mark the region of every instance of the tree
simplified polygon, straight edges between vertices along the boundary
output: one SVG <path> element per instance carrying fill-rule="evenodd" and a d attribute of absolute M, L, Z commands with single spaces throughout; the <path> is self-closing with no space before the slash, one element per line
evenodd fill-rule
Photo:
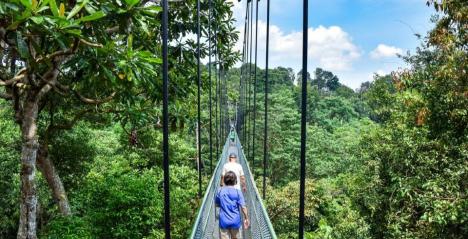
<path fill-rule="evenodd" d="M 141 17 L 140 21 L 153 26 L 157 23 L 154 16 L 159 10 L 153 6 L 136 8 L 137 1 L 126 1 L 126 5 L 85 1 L 74 4 L 62 3 L 58 6 L 53 1 L 10 1 L 1 3 L 0 12 L 3 20 L 1 30 L 2 47 L 7 54 L 3 56 L 10 67 L 1 65 L 1 85 L 6 88 L 1 97 L 12 101 L 15 114 L 15 120 L 21 127 L 22 141 L 21 166 L 21 206 L 18 238 L 36 238 L 36 219 L 37 201 L 35 177 L 37 155 L 45 152 L 39 150 L 38 128 L 41 111 L 49 104 L 51 94 L 59 94 L 63 97 L 74 97 L 86 104 L 99 105 L 114 98 L 118 90 L 123 91 L 126 84 L 130 85 L 135 73 L 154 75 L 151 68 L 137 68 L 133 72 L 127 62 L 138 59 L 143 64 L 151 65 L 160 61 L 152 52 L 145 49 L 132 50 L 133 38 L 123 30 L 119 32 L 111 18 L 130 24 L 132 17 Z M 50 180 L 53 184 L 58 181 L 53 168 L 43 161 L 37 161 L 42 169 L 50 168 Z M 117 42 L 111 39 L 124 35 L 124 41 Z M 95 99 L 86 97 L 82 92 L 99 97 Z M 66 196 L 61 196 L 67 205 Z M 123 42 L 127 47 L 120 48 Z M 56 188 L 60 188 L 60 184 L 55 184 Z M 69 209 L 65 208 L 65 213 L 69 213 Z M 17 70 L 17 66 L 23 67 Z"/>
<path fill-rule="evenodd" d="M 370 112 L 370 118 L 376 122 L 383 123 L 390 119 L 392 112 L 393 106 L 395 101 L 395 97 L 396 89 L 391 75 L 381 76 L 375 75 L 374 80 L 368 84 L 364 84 L 361 86 L 362 98 L 369 108 Z"/>
<path fill-rule="evenodd" d="M 335 91 L 337 95 L 342 97 L 350 99 L 357 96 L 356 92 L 350 88 L 345 85 L 340 85 Z"/>
<path fill-rule="evenodd" d="M 271 87 L 284 86 L 284 85 L 289 86 L 293 86 L 295 78 L 294 77 L 294 73 L 292 69 L 293 68 L 278 67 L 277 68 L 271 69 L 269 71 L 269 79 Z"/>
<path fill-rule="evenodd" d="M 307 179 L 305 187 L 306 191 L 305 210 L 305 226 L 306 238 L 337 238 L 341 239 L 352 238 L 366 239 L 370 238 L 369 228 L 366 222 L 352 206 L 352 202 L 350 200 L 333 180 L 315 180 Z M 268 188 L 269 192 L 266 199 L 268 206 L 268 212 L 273 223 L 276 232 L 279 238 L 297 238 L 297 228 L 298 222 L 297 217 L 299 202 L 297 199 L 299 196 L 299 181 L 292 181 L 283 187 L 277 188 Z"/>
<path fill-rule="evenodd" d="M 435 27 L 424 41 L 423 46 L 413 55 L 404 58 L 412 67 L 394 74 L 396 92 L 392 97 L 391 111 L 384 126 L 363 142 L 364 156 L 368 158 L 366 174 L 358 181 L 365 182 L 360 188 L 361 192 L 358 201 L 363 202 L 364 208 L 368 212 L 375 238 L 463 238 L 468 232 L 466 225 L 466 176 L 468 152 L 466 107 L 468 103 L 466 95 L 466 64 L 467 54 L 466 47 L 467 1 L 454 1 L 428 1 L 440 14 L 435 23 Z M 387 101 L 387 94 L 380 94 L 380 100 Z"/>
<path fill-rule="evenodd" d="M 341 84 L 339 82 L 339 78 L 331 72 L 329 71 L 324 70 L 321 68 L 316 68 L 315 73 L 315 77 L 312 81 L 311 83 L 312 85 L 316 85 L 319 90 L 321 91 L 325 90 L 332 91 L 336 91 Z"/>
<path fill-rule="evenodd" d="M 122 122 L 124 127 L 129 124 L 131 129 L 158 117 L 159 111 L 154 109 L 154 103 L 160 97 L 159 90 L 161 82 L 156 80 L 159 70 L 160 41 L 159 36 L 159 13 L 161 8 L 148 1 L 103 2 L 99 1 L 70 1 L 57 5 L 55 1 L 11 1 L 0 3 L 1 22 L 0 27 L 1 48 L 4 52 L 1 66 L 0 97 L 11 102 L 15 113 L 15 120 L 21 126 L 23 139 L 22 166 L 22 190 L 21 217 L 18 238 L 35 238 L 36 227 L 35 223 L 37 200 L 35 178 L 36 164 L 46 177 L 63 214 L 68 215 L 70 210 L 64 187 L 49 156 L 49 145 L 60 131 L 70 129 L 79 121 L 96 114 L 113 113 Z M 215 1 L 213 25 L 218 25 L 217 34 L 212 37 L 217 40 L 219 51 L 215 53 L 223 60 L 222 67 L 229 67 L 239 55 L 232 53 L 232 46 L 237 38 L 237 34 L 231 25 L 233 21 L 229 3 L 225 4 L 221 1 Z M 187 1 L 176 5 L 171 12 L 171 37 L 181 37 L 195 30 L 194 24 L 183 28 L 178 27 L 182 21 L 185 25 L 194 16 L 193 7 L 196 1 Z M 171 58 L 172 65 L 193 63 L 195 46 L 188 41 L 178 46 L 180 50 L 171 47 L 170 52 L 184 56 L 183 60 L 179 58 Z M 195 67 L 171 67 L 172 82 L 186 82 L 187 75 L 195 75 L 183 70 Z M 136 107 L 140 110 L 148 110 L 149 114 L 137 112 Z M 203 31 L 207 26 L 207 17 L 203 17 L 204 26 Z M 208 5 L 204 4 L 206 10 Z"/>
<path fill-rule="evenodd" d="M 355 119 L 360 118 L 354 107 L 353 102 L 345 98 L 338 96 L 329 96 L 318 100 L 317 102 L 310 106 L 309 118 L 311 122 L 324 128 L 328 130 L 332 131 L 334 127 L 342 125 L 343 123 L 347 123 Z"/>
<path fill-rule="evenodd" d="M 312 78 L 311 77 L 310 72 L 307 72 L 307 82 L 312 82 Z M 297 74 L 297 79 L 302 79 L 302 71 L 303 73 L 302 68 Z"/>

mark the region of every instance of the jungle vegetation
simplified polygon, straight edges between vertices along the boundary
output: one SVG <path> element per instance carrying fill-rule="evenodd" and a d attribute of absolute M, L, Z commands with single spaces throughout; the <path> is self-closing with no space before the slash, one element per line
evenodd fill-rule
<path fill-rule="evenodd" d="M 161 106 L 162 102 L 160 18 L 161 8 L 154 1 L 136 0 L 110 1 L 88 0 L 8 0 L 0 3 L 0 238 L 148 238 L 164 238 L 163 223 Z M 434 28 L 424 36 L 418 36 L 422 44 L 413 53 L 401 56 L 411 67 L 388 75 L 375 75 L 373 81 L 363 83 L 359 89 L 350 89 L 333 72 L 318 67 L 309 73 L 308 94 L 306 228 L 307 238 L 378 238 L 463 239 L 468 235 L 467 217 L 468 121 L 468 3 L 462 0 L 430 1 L 426 3 L 438 12 L 433 18 Z M 197 118 L 196 42 L 188 36 L 196 33 L 196 0 L 171 2 L 169 34 L 170 86 L 170 137 L 172 229 L 174 238 L 188 238 L 200 201 L 197 196 L 197 155 L 195 135 Z M 297 83 L 299 76 L 291 68 L 277 67 L 269 70 L 269 161 L 266 206 L 278 238 L 297 238 L 299 197 L 300 89 Z M 219 121 L 218 76 L 225 77 L 227 102 L 233 105 L 238 101 L 240 73 L 256 67 L 246 64 L 235 68 L 241 54 L 233 49 L 240 34 L 235 30 L 231 4 L 222 0 L 212 0 L 212 21 L 208 21 L 209 4 L 202 0 L 202 31 L 205 37 L 211 30 L 213 59 L 219 59 L 220 64 L 202 65 L 202 136 L 203 182 L 206 187 L 211 175 L 208 154 L 209 87 L 213 85 L 213 116 Z M 257 119 L 244 126 L 251 130 L 254 123 L 258 131 L 250 164 L 261 188 L 263 148 L 263 104 L 265 70 L 257 67 Z M 214 150 L 225 142 L 215 126 L 214 133 Z M 201 53 L 204 58 L 210 53 L 204 40 Z"/>

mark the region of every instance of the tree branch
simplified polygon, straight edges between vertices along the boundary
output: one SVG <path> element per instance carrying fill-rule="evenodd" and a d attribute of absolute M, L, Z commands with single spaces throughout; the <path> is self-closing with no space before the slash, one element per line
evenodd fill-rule
<path fill-rule="evenodd" d="M 20 103 L 20 89 L 16 88 L 13 88 L 12 90 L 13 102 L 13 106 L 15 114 L 15 122 L 21 125 L 22 123 L 22 116 L 21 118 L 22 112 L 22 106 Z"/>
<path fill-rule="evenodd" d="M 54 85 L 53 88 L 54 91 L 60 95 L 65 96 L 67 95 L 67 93 L 63 91 L 58 87 L 56 86 L 58 85 Z"/>
<path fill-rule="evenodd" d="M 113 99 L 116 94 L 116 92 L 114 92 L 109 96 L 103 99 L 93 99 L 85 97 L 78 92 L 74 90 L 73 91 L 74 93 L 79 100 L 87 104 L 91 104 L 95 105 L 102 104 L 108 102 Z"/>
<path fill-rule="evenodd" d="M 57 77 L 59 73 L 59 71 L 56 63 L 42 76 L 40 76 L 44 84 L 41 87 L 41 88 L 37 94 L 36 99 L 38 101 L 40 101 L 44 95 L 48 92 L 53 88 L 57 81 Z"/>
<path fill-rule="evenodd" d="M 77 50 L 80 42 L 81 42 L 79 38 L 75 38 L 74 42 L 71 47 L 65 50 L 60 50 L 47 55 L 44 57 L 42 57 L 42 56 L 36 59 L 36 63 L 38 63 L 45 60 L 53 60 L 55 61 L 57 57 L 67 56 L 70 55 L 74 54 Z"/>
<path fill-rule="evenodd" d="M 85 44 L 83 45 L 87 45 L 93 47 L 102 48 L 103 46 L 102 44 L 98 43 L 89 42 L 83 39 L 80 39 L 80 43 Z"/>
<path fill-rule="evenodd" d="M 40 101 L 44 95 L 51 90 L 53 86 L 52 85 L 51 83 L 46 83 L 40 90 L 37 95 L 36 99 L 39 103 L 39 99 Z"/>
<path fill-rule="evenodd" d="M 4 81 L 0 79 L 0 86 L 8 86 L 12 85 L 21 80 L 25 78 L 27 74 L 26 68 L 23 68 L 12 78 L 8 80 Z"/>
<path fill-rule="evenodd" d="M 113 26 L 115 27 L 108 28 L 104 31 L 108 34 L 112 34 L 118 32 L 120 28 L 119 26 Z"/>
<path fill-rule="evenodd" d="M 62 50 L 57 51 L 47 55 L 44 57 L 40 57 L 36 59 L 36 63 L 38 63 L 45 60 L 49 60 L 53 59 L 57 57 L 65 56 L 73 54 L 73 52 L 71 48 L 70 49 Z"/>

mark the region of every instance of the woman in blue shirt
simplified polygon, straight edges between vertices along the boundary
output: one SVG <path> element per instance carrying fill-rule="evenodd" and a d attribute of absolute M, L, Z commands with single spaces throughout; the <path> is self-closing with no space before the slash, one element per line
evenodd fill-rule
<path fill-rule="evenodd" d="M 219 221 L 219 225 L 221 232 L 221 239 L 242 239 L 240 231 L 241 225 L 241 210 L 244 217 L 244 227 L 246 230 L 249 226 L 248 213 L 245 202 L 242 192 L 234 187 L 237 182 L 237 177 L 235 173 L 230 171 L 225 174 L 224 178 L 224 184 L 225 186 L 220 189 L 216 196 L 215 203 L 221 208 L 220 212 Z"/>

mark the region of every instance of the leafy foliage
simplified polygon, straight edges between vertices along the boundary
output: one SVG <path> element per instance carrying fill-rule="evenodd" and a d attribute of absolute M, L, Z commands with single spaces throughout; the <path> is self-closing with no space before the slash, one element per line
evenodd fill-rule
<path fill-rule="evenodd" d="M 0 204 L 3 205 L 0 209 L 0 238 L 9 238 L 14 237 L 17 229 L 16 227 L 18 219 L 17 205 L 19 202 L 17 195 L 19 194 L 19 168 L 16 160 L 19 156 L 20 141 L 18 135 L 19 128 L 10 121 L 0 120 L 0 130 L 2 137 L 0 137 L 0 153 L 1 157 L 0 164 L 0 196 Z M 13 117 L 11 110 L 5 109 L 3 103 L 0 103 L 0 119 Z"/>
<path fill-rule="evenodd" d="M 69 133 L 88 138 L 88 143 L 94 146 L 93 150 L 94 154 L 86 165 L 87 170 L 84 174 L 70 175 L 79 187 L 68 187 L 73 189 L 70 196 L 73 202 L 75 213 L 72 217 L 54 217 L 42 231 L 43 238 L 103 238 L 107 237 L 118 238 L 152 238 L 152 235 L 160 235 L 163 221 L 162 170 L 158 167 L 151 166 L 151 159 L 139 150 L 126 149 L 123 153 L 122 150 L 128 142 L 119 142 L 119 134 L 124 134 L 119 127 L 102 130 L 89 130 L 87 137 L 80 134 L 81 129 L 78 128 Z M 172 202 L 172 215 L 174 215 L 174 238 L 185 238 L 190 228 L 194 216 L 190 210 L 197 207 L 196 194 L 197 187 L 193 183 L 196 179 L 196 172 L 192 169 L 185 166 L 172 166 L 171 170 Z M 175 159 L 176 164 L 185 164 Z M 182 152 L 184 148 L 177 148 Z M 78 165 L 77 169 L 83 167 Z"/>
<path fill-rule="evenodd" d="M 332 181 L 327 180 L 313 181 L 308 180 L 306 183 L 306 191 L 305 220 L 306 238 L 370 238 L 369 227 L 365 220 L 360 216 L 358 211 L 353 208 L 351 199 L 344 194 L 336 184 Z M 289 183 L 284 187 L 276 189 L 268 189 L 272 191 L 266 199 L 270 217 L 275 223 L 275 229 L 278 234 L 279 238 L 297 238 L 297 217 L 291 217 L 299 214 L 299 202 L 297 199 L 299 196 L 299 181 L 294 181 Z"/>

